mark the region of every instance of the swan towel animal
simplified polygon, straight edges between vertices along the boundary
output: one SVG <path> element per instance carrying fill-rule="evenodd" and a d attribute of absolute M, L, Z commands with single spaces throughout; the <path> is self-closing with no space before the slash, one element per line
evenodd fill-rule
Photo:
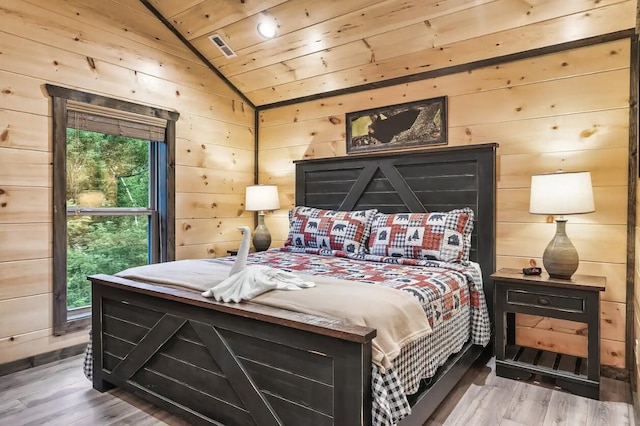
<path fill-rule="evenodd" d="M 270 267 L 259 265 L 253 265 L 235 274 L 230 276 L 223 281 L 201 294 L 205 297 L 214 297 L 216 301 L 233 302 L 238 302 L 251 299 L 270 290 L 299 290 L 305 288 L 314 287 L 315 283 L 303 280 L 291 273 Z"/>
<path fill-rule="evenodd" d="M 200 294 L 205 297 L 213 297 L 216 301 L 233 302 L 237 303 L 243 300 L 248 300 L 265 292 L 276 289 L 281 290 L 297 290 L 316 286 L 313 282 L 304 280 L 293 274 L 282 270 L 261 265 L 246 265 L 250 246 L 250 231 L 248 227 L 240 227 L 243 237 L 235 261 L 227 278 Z"/>

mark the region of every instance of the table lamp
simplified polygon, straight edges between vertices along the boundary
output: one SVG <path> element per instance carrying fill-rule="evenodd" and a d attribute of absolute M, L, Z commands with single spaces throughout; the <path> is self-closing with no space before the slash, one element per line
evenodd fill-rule
<path fill-rule="evenodd" d="M 569 280 L 578 267 L 579 261 L 578 253 L 568 237 L 565 230 L 567 219 L 562 215 L 589 213 L 595 211 L 590 172 L 564 172 L 560 170 L 554 173 L 533 175 L 531 181 L 530 214 L 561 215 L 555 219 L 557 225 L 556 234 L 546 248 L 543 255 L 543 264 L 550 277 Z"/>
<path fill-rule="evenodd" d="M 246 187 L 245 209 L 248 211 L 258 211 L 258 225 L 254 232 L 253 239 L 253 243 L 256 251 L 263 251 L 268 249 L 271 243 L 271 236 L 269 231 L 264 222 L 265 210 L 276 210 L 280 208 L 277 186 L 273 185 L 254 185 Z"/>

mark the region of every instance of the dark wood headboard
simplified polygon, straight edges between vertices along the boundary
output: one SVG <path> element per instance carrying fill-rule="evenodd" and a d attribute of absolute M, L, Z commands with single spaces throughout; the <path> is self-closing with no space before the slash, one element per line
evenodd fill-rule
<path fill-rule="evenodd" d="M 496 143 L 470 146 L 442 148 L 398 153 L 363 155 L 322 159 L 302 160 L 296 162 L 296 185 L 295 198 L 296 204 L 320 208 L 340 210 L 355 210 L 375 208 L 384 213 L 411 212 L 445 212 L 456 208 L 469 207 L 476 213 L 472 239 L 471 258 L 482 266 L 485 291 L 489 305 L 493 297 L 490 276 L 495 270 L 495 227 Z"/>

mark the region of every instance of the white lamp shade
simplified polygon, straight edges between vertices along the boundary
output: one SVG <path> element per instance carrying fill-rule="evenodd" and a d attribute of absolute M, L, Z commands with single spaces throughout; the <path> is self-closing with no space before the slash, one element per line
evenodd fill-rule
<path fill-rule="evenodd" d="M 556 172 L 556 173 L 533 175 L 531 182 L 530 213 L 535 214 L 557 215 L 589 213 L 595 211 L 591 178 L 590 172 Z"/>
<path fill-rule="evenodd" d="M 275 210 L 280 208 L 278 192 L 276 185 L 254 185 L 246 187 L 245 209 L 248 211 Z"/>

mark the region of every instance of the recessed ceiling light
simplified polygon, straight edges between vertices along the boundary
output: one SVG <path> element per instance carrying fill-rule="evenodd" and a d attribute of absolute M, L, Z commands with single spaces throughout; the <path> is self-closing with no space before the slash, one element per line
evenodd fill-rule
<path fill-rule="evenodd" d="M 257 26 L 257 30 L 260 35 L 264 37 L 269 39 L 274 38 L 277 34 L 277 26 L 274 19 L 267 17 L 263 17 L 260 21 Z"/>

